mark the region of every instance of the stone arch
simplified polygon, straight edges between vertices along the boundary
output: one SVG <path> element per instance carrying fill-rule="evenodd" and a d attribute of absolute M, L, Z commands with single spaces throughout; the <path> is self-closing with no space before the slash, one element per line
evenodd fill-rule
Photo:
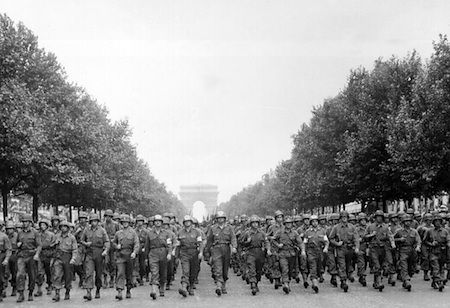
<path fill-rule="evenodd" d="M 196 185 L 189 185 L 181 186 L 179 194 L 180 199 L 183 204 L 188 212 L 188 213 L 192 214 L 193 206 L 195 202 L 200 201 L 205 204 L 206 213 L 207 217 L 206 218 L 210 217 L 216 213 L 218 204 L 217 203 L 217 199 L 219 191 L 217 186 L 213 185 L 203 184 L 198 184 Z"/>

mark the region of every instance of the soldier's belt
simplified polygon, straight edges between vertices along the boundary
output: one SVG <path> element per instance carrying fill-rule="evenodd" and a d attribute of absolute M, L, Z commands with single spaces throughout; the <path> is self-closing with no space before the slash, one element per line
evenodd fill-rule
<path fill-rule="evenodd" d="M 229 243 L 216 243 L 212 245 L 214 246 L 212 247 L 221 246 L 226 246 L 231 244 Z"/>
<path fill-rule="evenodd" d="M 163 248 L 167 248 L 167 247 L 163 245 L 164 246 L 150 246 L 150 249 L 156 249 Z"/>

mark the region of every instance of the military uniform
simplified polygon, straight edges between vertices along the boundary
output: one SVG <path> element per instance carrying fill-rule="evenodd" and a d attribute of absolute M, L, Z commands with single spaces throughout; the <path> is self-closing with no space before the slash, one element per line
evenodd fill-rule
<path fill-rule="evenodd" d="M 139 281 L 142 286 L 144 278 L 147 276 L 147 256 L 145 252 L 145 244 L 148 232 L 144 225 L 140 227 L 136 227 L 136 229 L 135 230 L 138 236 L 140 245 L 139 251 L 137 256 L 136 265 L 138 269 L 139 277 Z"/>
<path fill-rule="evenodd" d="M 0 301 L 2 301 L 2 294 L 4 290 L 6 287 L 7 283 L 5 280 L 6 275 L 5 274 L 6 269 L 9 262 L 9 258 L 11 257 L 12 250 L 11 243 L 8 236 L 2 231 L 0 231 Z"/>
<path fill-rule="evenodd" d="M 104 271 L 109 278 L 109 286 L 110 288 L 114 287 L 114 283 L 116 275 L 116 271 L 115 252 L 114 247 L 111 246 L 108 251 L 108 255 L 104 260 Z M 108 235 L 109 239 L 112 240 L 115 236 L 116 232 L 117 232 L 121 229 L 121 225 L 111 219 L 110 221 L 104 220 L 103 227 Z M 114 217 L 111 210 L 107 210 L 104 215 L 105 217 L 109 216 Z M 106 282 L 104 286 L 107 286 Z"/>
<path fill-rule="evenodd" d="M 46 230 L 42 230 L 38 233 L 41 237 L 42 249 L 38 263 L 37 282 L 38 290 L 35 296 L 41 296 L 42 294 L 41 287 L 46 280 L 47 286 L 47 291 L 51 293 L 52 282 L 51 275 L 51 262 L 53 257 L 54 251 L 54 247 L 56 239 L 56 235 L 52 232 L 47 229 Z M 40 224 L 43 223 L 47 224 L 47 228 L 51 224 L 46 220 L 40 222 Z"/>
<path fill-rule="evenodd" d="M 315 227 L 311 226 L 311 227 L 307 229 L 303 236 L 304 248 L 306 255 L 307 262 L 309 275 L 313 285 L 314 290 L 318 293 L 317 281 L 321 273 L 322 265 L 322 254 L 325 248 L 326 252 L 328 249 L 328 238 L 324 229 L 319 226 Z"/>
<path fill-rule="evenodd" d="M 8 266 L 8 270 L 10 277 L 10 281 L 12 289 L 11 296 L 16 296 L 16 290 L 17 290 L 16 286 L 17 274 L 17 254 L 18 250 L 17 243 L 18 234 L 15 229 L 14 224 L 12 221 L 8 221 L 6 225 L 6 229 L 9 240 L 11 244 L 11 255 L 9 259 Z"/>

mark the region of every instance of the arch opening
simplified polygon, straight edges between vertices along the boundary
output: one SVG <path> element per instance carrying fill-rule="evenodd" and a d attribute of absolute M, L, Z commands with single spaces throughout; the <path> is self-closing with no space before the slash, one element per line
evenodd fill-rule
<path fill-rule="evenodd" d="M 193 204 L 192 209 L 192 216 L 198 220 L 199 222 L 203 222 L 207 215 L 206 204 L 201 201 L 197 201 Z"/>

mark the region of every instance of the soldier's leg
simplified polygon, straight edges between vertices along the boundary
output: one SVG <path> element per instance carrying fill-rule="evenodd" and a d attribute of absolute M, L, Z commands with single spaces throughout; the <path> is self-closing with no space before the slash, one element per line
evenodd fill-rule
<path fill-rule="evenodd" d="M 222 254 L 219 248 L 218 247 L 214 247 L 211 251 L 212 267 L 214 279 L 216 283 L 220 283 L 221 285 L 224 281 L 223 276 L 223 261 Z"/>
<path fill-rule="evenodd" d="M 5 274 L 6 272 L 6 265 L 5 267 L 2 263 L 4 260 L 6 256 L 7 255 L 3 252 L 1 253 L 0 254 L 0 301 L 2 301 L 2 294 L 4 290 L 6 287 L 6 279 L 7 279 Z"/>
<path fill-rule="evenodd" d="M 346 249 L 342 248 L 339 248 L 335 251 L 337 251 L 337 266 L 338 274 L 341 280 L 345 280 L 347 279 L 346 262 Z"/>
<path fill-rule="evenodd" d="M 52 285 L 56 290 L 60 290 L 63 286 L 63 279 L 64 271 L 62 261 L 60 258 L 54 260 L 53 265 Z"/>
<path fill-rule="evenodd" d="M 256 271 L 256 256 L 253 254 L 247 254 L 246 261 L 246 266 L 248 270 L 248 278 L 250 283 L 255 283 L 257 282 Z"/>
<path fill-rule="evenodd" d="M 51 264 L 51 258 L 45 258 L 43 264 L 44 262 L 44 269 L 46 278 L 46 282 L 49 290 L 52 286 L 52 282 L 51 278 L 52 274 L 52 268 L 50 262 Z"/>
<path fill-rule="evenodd" d="M 164 286 L 168 281 L 168 271 L 169 263 L 167 260 L 167 256 L 164 252 L 160 258 L 159 265 L 160 272 L 159 270 L 159 284 L 160 286 Z"/>
<path fill-rule="evenodd" d="M 64 275 L 64 286 L 66 290 L 71 290 L 72 286 L 73 276 L 74 271 L 73 270 L 73 265 L 70 264 L 70 262 L 71 256 L 68 254 L 64 256 L 62 262 L 62 267 Z"/>
<path fill-rule="evenodd" d="M 400 252 L 399 259 L 399 265 L 400 277 L 402 281 L 403 282 L 407 280 L 410 280 L 410 278 L 408 274 L 408 262 L 409 254 L 406 252 Z"/>
<path fill-rule="evenodd" d="M 119 291 L 123 290 L 125 288 L 126 276 L 126 266 L 125 262 L 119 262 L 121 263 L 117 263 L 117 270 L 116 289 Z"/>
<path fill-rule="evenodd" d="M 103 259 L 100 253 L 99 255 L 95 255 L 94 259 L 95 273 L 95 285 L 97 289 L 100 289 L 102 286 L 103 267 Z"/>
<path fill-rule="evenodd" d="M 354 269 L 354 263 L 355 257 L 354 250 L 350 248 L 346 248 L 345 251 L 345 255 L 346 271 L 348 279 L 352 282 L 354 281 L 353 275 Z"/>
<path fill-rule="evenodd" d="M 42 257 L 36 263 L 37 267 L 36 274 L 36 283 L 40 288 L 43 284 L 45 279 L 45 274 L 44 263 Z"/>
<path fill-rule="evenodd" d="M 230 249 L 228 246 L 222 248 L 223 252 L 223 268 L 222 273 L 224 282 L 226 282 L 228 279 L 228 275 L 230 264 L 230 258 L 231 256 Z"/>
<path fill-rule="evenodd" d="M 28 277 L 28 290 L 31 295 L 33 293 L 36 284 L 37 266 L 37 262 L 32 258 L 34 257 L 28 257 L 26 261 L 26 269 Z"/>
<path fill-rule="evenodd" d="M 159 276 L 160 271 L 159 266 L 159 259 L 157 255 L 152 252 L 151 252 L 149 256 L 149 260 L 151 276 L 150 284 L 153 285 L 159 286 L 159 280 L 160 280 Z"/>
<path fill-rule="evenodd" d="M 25 258 L 21 257 L 20 256 L 17 260 L 17 290 L 20 291 L 24 291 L 25 287 L 26 273 L 26 267 Z"/>
<path fill-rule="evenodd" d="M 125 267 L 125 274 L 126 286 L 129 291 L 133 286 L 133 268 L 134 260 L 130 259 L 131 260 L 128 260 L 124 263 Z"/>
<path fill-rule="evenodd" d="M 139 264 L 139 273 L 141 281 L 143 282 L 144 279 L 146 274 L 146 264 L 145 253 L 141 252 L 138 256 Z"/>
<path fill-rule="evenodd" d="M 182 274 L 181 278 L 181 282 L 182 286 L 184 283 L 186 287 L 189 285 L 190 269 L 190 262 L 188 255 L 185 253 L 180 253 L 180 259 Z"/>
<path fill-rule="evenodd" d="M 83 288 L 86 289 L 93 289 L 94 287 L 94 277 L 95 265 L 92 256 L 88 255 L 87 254 L 84 263 L 84 275 L 85 275 L 83 283 Z"/>
<path fill-rule="evenodd" d="M 283 256 L 280 256 L 279 260 L 281 271 L 281 279 L 282 283 L 286 283 L 289 282 L 289 266 L 287 257 Z"/>
<path fill-rule="evenodd" d="M 10 257 L 8 266 L 9 266 L 10 279 L 10 283 L 13 290 L 12 291 L 12 295 L 10 296 L 15 296 L 15 294 L 14 294 L 17 289 L 17 256 L 18 255 L 14 254 Z"/>

